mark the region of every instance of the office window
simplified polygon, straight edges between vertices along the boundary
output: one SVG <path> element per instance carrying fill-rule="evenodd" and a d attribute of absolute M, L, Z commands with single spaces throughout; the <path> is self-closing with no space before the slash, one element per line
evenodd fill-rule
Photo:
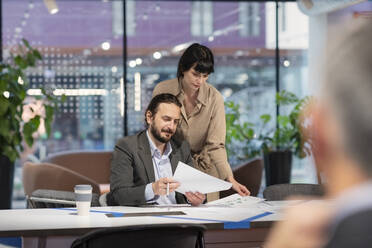
<path fill-rule="evenodd" d="M 21 39 L 25 38 L 42 53 L 44 60 L 34 69 L 27 72 L 31 85 L 30 98 L 42 85 L 64 93 L 68 96 L 66 101 L 61 105 L 52 128 L 52 137 L 46 140 L 42 135 L 32 151 L 36 157 L 41 159 L 50 153 L 66 150 L 89 149 L 112 149 L 116 141 L 124 135 L 124 116 L 127 115 L 127 126 L 128 134 L 133 134 L 144 128 L 144 111 L 151 98 L 153 87 L 161 81 L 176 77 L 177 63 L 183 51 L 194 41 L 210 47 L 215 56 L 215 72 L 210 77 L 208 81 L 220 91 L 226 101 L 233 101 L 241 105 L 241 118 L 254 123 L 259 121 L 259 116 L 263 113 L 275 113 L 275 28 L 275 2 L 209 1 L 125 1 L 126 13 L 123 13 L 123 1 L 112 1 L 60 0 L 56 1 L 59 11 L 52 15 L 42 1 L 16 0 L 2 0 L 2 24 L 3 58 L 7 58 Z M 299 11 L 295 3 L 281 3 L 279 11 L 280 25 L 279 33 L 280 55 L 280 88 L 287 89 L 299 95 L 306 94 L 307 77 L 308 21 Z M 123 62 L 123 18 L 126 18 L 127 60 Z M 236 166 L 243 161 L 236 156 L 229 157 L 232 166 Z M 300 165 L 296 172 L 300 181 L 304 178 Z M 123 74 L 123 65 L 126 69 L 126 79 Z M 236 143 L 236 149 L 241 148 L 241 144 Z M 127 100 L 124 94 L 125 85 Z"/>
<path fill-rule="evenodd" d="M 246 3 L 240 2 L 239 5 L 239 19 L 241 26 L 239 30 L 240 35 L 244 37 L 249 36 L 259 36 L 260 32 L 260 26 L 261 22 L 260 18 L 260 4 L 258 3 Z"/>
<path fill-rule="evenodd" d="M 192 2 L 191 15 L 191 32 L 192 36 L 208 36 L 212 34 L 213 32 L 213 7 L 212 2 Z"/>
<path fill-rule="evenodd" d="M 286 7 L 286 3 L 282 3 L 280 4 L 279 13 L 279 25 L 281 32 L 285 32 L 287 28 L 286 25 L 287 27 L 287 18 Z"/>
<path fill-rule="evenodd" d="M 279 34 L 280 68 L 279 74 L 280 76 L 280 89 L 284 89 L 293 93 L 300 97 L 311 94 L 308 90 L 308 60 L 309 38 L 309 17 L 303 14 L 298 8 L 296 3 L 281 3 L 278 10 L 280 19 L 279 22 Z M 312 158 L 308 157 L 304 159 L 299 159 L 294 156 L 292 166 L 292 182 L 307 182 L 311 183 L 316 182 L 316 173 L 313 164 Z M 279 111 L 286 114 L 287 108 L 283 107 Z"/>
<path fill-rule="evenodd" d="M 30 44 L 41 52 L 43 60 L 36 68 L 29 71 L 28 75 L 32 89 L 29 94 L 31 98 L 42 87 L 49 88 L 58 94 L 64 93 L 68 100 L 60 105 L 52 129 L 52 136 L 48 140 L 41 138 L 35 145 L 35 156 L 41 159 L 48 154 L 65 150 L 88 149 L 112 149 L 116 140 L 123 135 L 123 114 L 121 107 L 122 89 L 121 85 L 122 71 L 122 37 L 119 22 L 122 22 L 122 9 L 119 2 L 85 1 L 56 1 L 58 12 L 52 15 L 43 1 L 37 2 L 22 0 L 18 1 L 4 0 L 2 17 L 3 25 L 3 53 L 5 58 L 14 51 L 21 38 L 26 38 Z"/>
<path fill-rule="evenodd" d="M 246 31 L 253 35 L 242 36 L 240 32 L 241 24 L 241 2 L 198 2 L 176 1 L 140 1 L 135 3 L 137 11 L 135 19 L 138 27 L 135 36 L 128 38 L 128 72 L 127 77 L 128 99 L 128 131 L 132 134 L 144 128 L 144 110 L 151 98 L 152 91 L 156 84 L 164 80 L 176 77 L 178 59 L 186 48 L 195 41 L 210 47 L 215 56 L 215 73 L 211 74 L 208 81 L 220 91 L 227 101 L 232 101 L 241 104 L 242 118 L 254 122 L 259 121 L 259 115 L 266 112 L 275 113 L 274 99 L 275 93 L 275 48 L 267 48 L 265 26 L 275 27 L 275 19 L 270 24 L 266 22 L 266 10 L 265 3 L 254 2 L 247 3 L 254 16 L 253 21 L 245 23 L 252 28 L 247 27 Z M 188 30 L 193 30 L 193 25 L 202 26 L 206 23 L 202 19 L 201 13 L 212 13 L 213 27 L 213 33 L 205 33 L 203 27 L 190 34 Z M 240 162 L 237 158 L 231 157 L 231 163 L 234 167 Z"/>
<path fill-rule="evenodd" d="M 123 36 L 124 29 L 123 28 L 123 2 L 121 1 L 113 1 L 112 4 L 112 19 L 113 31 L 114 37 L 119 37 Z M 135 1 L 126 1 L 126 23 L 127 21 L 126 33 L 128 37 L 135 35 L 136 26 L 135 19 L 135 14 L 136 8 Z"/>

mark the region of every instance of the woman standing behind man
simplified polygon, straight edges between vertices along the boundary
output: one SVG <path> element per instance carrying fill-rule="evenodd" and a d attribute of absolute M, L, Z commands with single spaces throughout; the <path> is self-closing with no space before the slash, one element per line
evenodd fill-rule
<path fill-rule="evenodd" d="M 186 49 L 179 61 L 177 73 L 177 78 L 164 81 L 157 84 L 153 92 L 153 96 L 163 93 L 170 93 L 176 96 L 183 105 L 181 109 L 182 120 L 180 126 L 177 130 L 176 139 L 186 139 L 190 144 L 194 164 L 196 168 L 212 176 L 231 182 L 233 189 L 241 195 L 245 196 L 250 194 L 249 190 L 235 180 L 230 166 L 227 160 L 227 156 L 225 148 L 226 124 L 225 118 L 224 101 L 223 97 L 213 86 L 206 82 L 210 73 L 214 72 L 214 59 L 211 50 L 205 46 L 195 43 Z M 211 201 L 219 198 L 219 192 L 207 194 L 207 200 Z"/>

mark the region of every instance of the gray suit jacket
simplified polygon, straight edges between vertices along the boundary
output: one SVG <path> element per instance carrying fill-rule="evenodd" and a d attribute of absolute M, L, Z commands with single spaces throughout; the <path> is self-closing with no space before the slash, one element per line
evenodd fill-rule
<path fill-rule="evenodd" d="M 372 207 L 365 209 L 361 210 L 350 215 L 341 220 L 335 227 L 331 227 L 328 233 L 330 239 L 324 248 L 361 248 L 372 247 L 372 235 L 371 231 L 372 215 Z"/>
<path fill-rule="evenodd" d="M 118 205 L 142 205 L 146 204 L 145 195 L 145 188 L 147 184 L 155 181 L 155 177 L 151 154 L 150 147 L 145 130 L 135 135 L 122 138 L 116 144 L 111 164 L 110 188 L 110 192 L 107 196 L 107 204 L 111 206 Z M 179 161 L 181 161 L 193 167 L 189 146 L 186 141 L 179 143 L 177 143 L 171 140 L 172 152 L 170 155 L 170 160 L 173 174 Z M 183 195 L 176 192 L 176 197 L 177 203 L 186 203 L 186 199 Z"/>

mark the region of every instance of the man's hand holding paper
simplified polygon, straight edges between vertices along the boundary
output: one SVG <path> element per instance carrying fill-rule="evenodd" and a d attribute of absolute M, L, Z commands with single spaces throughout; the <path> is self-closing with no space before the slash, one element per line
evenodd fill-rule
<path fill-rule="evenodd" d="M 183 162 L 179 162 L 175 172 L 173 178 L 161 178 L 152 184 L 153 190 L 155 194 L 160 195 L 165 195 L 170 192 L 176 191 L 185 195 L 189 203 L 194 206 L 200 205 L 204 202 L 205 198 L 204 194 L 230 189 L 232 184 L 209 175 L 191 167 Z"/>
<path fill-rule="evenodd" d="M 209 175 L 187 165 L 182 162 L 179 162 L 173 177 L 174 180 L 180 183 L 180 185 L 175 191 L 186 195 L 186 192 L 198 192 L 203 194 L 220 191 L 230 189 L 232 185 L 231 183 L 221 180 L 215 177 Z"/>
<path fill-rule="evenodd" d="M 169 178 L 163 177 L 165 178 L 161 178 L 153 183 L 152 184 L 152 188 L 155 195 L 169 195 L 169 193 L 173 192 L 178 186 L 179 188 L 179 183 L 175 180 L 171 178 Z"/>

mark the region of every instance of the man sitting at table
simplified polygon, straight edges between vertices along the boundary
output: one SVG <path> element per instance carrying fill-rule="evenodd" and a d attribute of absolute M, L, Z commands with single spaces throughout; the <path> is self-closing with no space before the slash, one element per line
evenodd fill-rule
<path fill-rule="evenodd" d="M 147 129 L 135 135 L 122 138 L 116 144 L 111 164 L 110 191 L 107 195 L 107 205 L 133 205 L 156 204 L 168 204 L 187 203 L 187 201 L 193 205 L 199 205 L 205 200 L 205 196 L 200 193 L 187 192 L 185 196 L 175 191 L 180 184 L 171 178 L 179 161 L 181 161 L 193 167 L 189 146 L 186 141 L 180 142 L 176 142 L 171 139 L 175 132 L 180 120 L 180 112 L 181 104 L 176 97 L 170 94 L 161 94 L 154 97 L 149 104 L 145 114 Z"/>

